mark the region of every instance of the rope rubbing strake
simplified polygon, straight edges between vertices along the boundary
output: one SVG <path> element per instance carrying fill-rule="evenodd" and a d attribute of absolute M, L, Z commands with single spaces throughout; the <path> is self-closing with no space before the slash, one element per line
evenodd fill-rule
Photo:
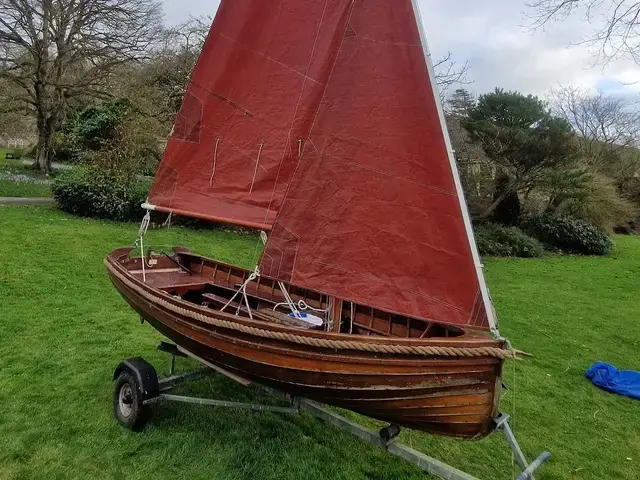
<path fill-rule="evenodd" d="M 480 357 L 492 357 L 502 359 L 516 358 L 520 352 L 510 349 L 505 349 L 494 347 L 454 347 L 395 345 L 369 343 L 357 341 L 334 340 L 302 336 L 293 333 L 273 331 L 245 325 L 232 321 L 211 317 L 173 304 L 141 288 L 113 268 L 109 263 L 105 261 L 109 270 L 120 281 L 148 301 L 160 306 L 176 314 L 221 328 L 238 331 L 242 333 L 258 337 L 289 342 L 301 345 L 339 350 L 351 350 L 364 352 L 394 354 L 473 358 Z"/>

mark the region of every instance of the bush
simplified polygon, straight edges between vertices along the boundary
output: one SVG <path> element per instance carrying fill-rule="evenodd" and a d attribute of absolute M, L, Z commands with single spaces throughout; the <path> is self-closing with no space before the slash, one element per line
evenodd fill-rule
<path fill-rule="evenodd" d="M 477 245 L 482 255 L 529 258 L 538 257 L 542 255 L 544 251 L 542 244 L 537 240 L 528 236 L 521 230 L 515 227 L 505 227 L 500 225 L 488 223 L 477 227 L 475 232 Z"/>
<path fill-rule="evenodd" d="M 57 156 L 68 161 L 84 163 L 103 169 L 123 171 L 127 168 L 129 172 L 145 175 L 154 175 L 162 155 L 161 136 L 155 134 L 158 130 L 157 120 L 144 114 L 127 99 L 120 99 L 88 107 L 80 112 L 68 128 L 68 131 L 58 136 L 56 147 Z"/>
<path fill-rule="evenodd" d="M 142 214 L 140 206 L 146 199 L 150 186 L 150 180 L 139 180 L 134 176 L 112 175 L 90 167 L 77 167 L 65 171 L 57 176 L 52 186 L 53 194 L 61 210 L 75 215 L 107 219 L 123 221 L 140 221 Z"/>
<path fill-rule="evenodd" d="M 571 253 L 590 255 L 605 255 L 609 253 L 613 244 L 612 240 L 603 232 L 589 222 L 562 215 L 547 215 L 526 218 L 522 223 L 521 227 L 525 232 L 541 241 L 549 248 Z"/>
<path fill-rule="evenodd" d="M 631 201 L 622 196 L 613 180 L 601 175 L 595 175 L 587 186 L 584 197 L 580 198 L 569 199 L 558 206 L 553 213 L 586 221 L 604 232 L 613 232 L 616 227 L 633 222 L 637 215 L 637 210 Z"/>
<path fill-rule="evenodd" d="M 134 110 L 132 103 L 127 99 L 119 99 L 86 108 L 80 113 L 73 123 L 70 134 L 75 144 L 81 149 L 92 150 L 99 150 L 119 137 L 118 128 L 124 121 L 127 117 L 131 116 Z"/>

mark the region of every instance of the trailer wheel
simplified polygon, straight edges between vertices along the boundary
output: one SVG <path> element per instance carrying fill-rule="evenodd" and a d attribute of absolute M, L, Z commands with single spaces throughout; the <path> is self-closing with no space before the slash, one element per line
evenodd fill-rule
<path fill-rule="evenodd" d="M 143 399 L 141 393 L 141 388 L 135 375 L 130 370 L 124 370 L 120 372 L 115 383 L 113 395 L 114 416 L 121 425 L 132 430 L 138 430 L 143 427 L 148 419 L 148 408 L 143 403 Z"/>

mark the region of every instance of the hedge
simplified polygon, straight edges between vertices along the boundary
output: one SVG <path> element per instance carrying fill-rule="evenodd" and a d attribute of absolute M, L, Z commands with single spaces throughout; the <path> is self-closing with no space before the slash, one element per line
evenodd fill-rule
<path fill-rule="evenodd" d="M 141 205 L 146 200 L 151 183 L 150 180 L 141 180 L 137 177 L 132 178 L 116 175 L 110 175 L 95 168 L 87 167 L 77 167 L 66 170 L 55 178 L 52 187 L 53 195 L 60 209 L 71 214 L 83 216 L 122 221 L 139 221 L 142 216 Z"/>
<path fill-rule="evenodd" d="M 538 257 L 544 253 L 544 249 L 541 243 L 535 239 L 528 236 L 518 228 L 514 227 L 507 227 L 496 224 L 488 223 L 477 226 L 475 232 L 476 242 L 481 255 L 492 256 L 515 257 L 529 258 Z"/>
<path fill-rule="evenodd" d="M 520 227 L 528 234 L 544 243 L 547 248 L 564 252 L 587 255 L 607 255 L 611 250 L 613 243 L 609 236 L 590 223 L 585 221 L 562 215 L 547 215 L 525 218 Z"/>

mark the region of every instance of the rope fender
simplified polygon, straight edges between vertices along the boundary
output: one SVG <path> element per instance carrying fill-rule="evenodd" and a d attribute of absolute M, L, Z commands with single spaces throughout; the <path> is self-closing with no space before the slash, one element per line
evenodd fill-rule
<path fill-rule="evenodd" d="M 221 328 L 238 331 L 242 333 L 268 339 L 285 341 L 302 345 L 339 350 L 350 350 L 374 353 L 433 356 L 474 358 L 487 356 L 502 359 L 517 358 L 518 351 L 514 350 L 495 347 L 461 347 L 397 345 L 375 344 L 356 341 L 334 340 L 302 336 L 291 333 L 273 331 L 244 325 L 232 321 L 210 317 L 202 314 L 176 305 L 141 288 L 115 269 L 105 259 L 105 263 L 111 274 L 128 287 L 148 301 L 174 313 L 186 317 Z"/>

